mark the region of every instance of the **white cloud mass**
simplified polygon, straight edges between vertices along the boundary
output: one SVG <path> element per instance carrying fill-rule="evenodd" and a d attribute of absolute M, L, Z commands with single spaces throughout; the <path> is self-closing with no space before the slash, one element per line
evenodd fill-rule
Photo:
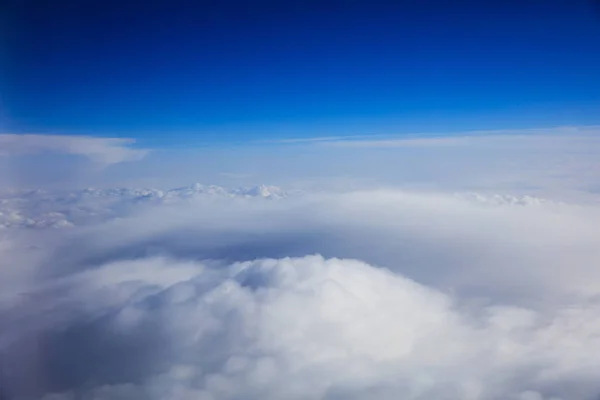
<path fill-rule="evenodd" d="M 235 189 L 196 185 L 168 191 L 131 189 L 64 192 L 14 192 L 1 200 L 4 230 L 0 230 L 0 399 L 198 399 L 203 400 L 274 399 L 336 399 L 596 400 L 600 394 L 600 234 L 600 208 L 594 203 L 559 202 L 528 196 L 389 190 L 367 190 L 336 193 L 293 193 L 274 187 Z"/>
<path fill-rule="evenodd" d="M 126 161 L 136 161 L 146 156 L 149 150 L 131 148 L 130 146 L 135 143 L 135 139 L 123 138 L 105 138 L 86 136 L 48 135 L 34 134 L 0 134 L 0 156 L 14 156 L 50 152 L 84 156 L 95 162 L 105 165 L 109 165 Z"/>

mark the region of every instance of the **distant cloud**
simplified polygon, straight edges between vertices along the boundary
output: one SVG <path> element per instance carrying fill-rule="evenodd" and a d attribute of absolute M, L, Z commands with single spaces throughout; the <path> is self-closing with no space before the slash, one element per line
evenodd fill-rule
<path fill-rule="evenodd" d="M 225 178 L 232 179 L 246 179 L 252 177 L 252 174 L 245 173 L 225 172 L 221 172 L 219 175 Z"/>
<path fill-rule="evenodd" d="M 175 204 L 183 205 L 203 201 L 228 198 L 240 198 L 244 199 L 257 198 L 268 200 L 278 200 L 302 194 L 297 192 L 287 192 L 278 187 L 264 185 L 231 189 L 213 185 L 202 185 L 197 183 L 192 185 L 166 190 L 147 188 L 120 188 L 98 189 L 92 188 L 70 191 L 16 190 L 6 191 L 0 195 L 0 229 L 17 228 L 66 228 L 102 222 L 121 216 L 145 206 L 162 204 L 166 205 Z"/>
<path fill-rule="evenodd" d="M 325 146 L 358 147 L 427 147 L 450 146 L 462 146 L 480 143 L 487 140 L 500 141 L 531 139 L 537 140 L 561 137 L 568 140 L 575 136 L 589 138 L 600 133 L 600 126 L 587 126 L 585 127 L 564 127 L 496 130 L 483 130 L 447 133 L 409 134 L 396 135 L 392 134 L 386 135 L 329 136 L 302 138 L 283 139 L 276 142 L 284 144 L 311 144 Z"/>
<path fill-rule="evenodd" d="M 320 142 L 324 145 L 351 147 L 424 147 L 447 146 L 467 145 L 472 139 L 468 137 L 449 137 L 445 138 L 441 137 L 435 137 L 433 138 L 405 138 L 391 139 L 369 140 L 344 140 Z"/>
<path fill-rule="evenodd" d="M 125 138 L 109 138 L 85 136 L 52 135 L 30 134 L 0 134 L 0 156 L 11 156 L 32 154 L 50 152 L 84 156 L 97 163 L 104 165 L 116 164 L 122 162 L 139 160 L 149 153 L 148 149 L 137 149 L 130 147 L 136 140 Z"/>
<path fill-rule="evenodd" d="M 468 147 L 474 149 L 483 147 L 501 149 L 513 147 L 523 150 L 529 150 L 533 147 L 545 149 L 559 149 L 564 146 L 583 145 L 590 144 L 600 146 L 600 136 L 577 134 L 570 136 L 564 135 L 560 136 L 548 134 L 503 134 L 491 132 L 488 136 L 484 134 L 443 137 L 405 138 L 370 140 L 344 140 L 319 142 L 324 146 L 352 147 L 361 148 L 390 148 L 394 147 L 421 148 Z"/>
<path fill-rule="evenodd" d="M 346 135 L 342 136 L 331 136 L 313 137 L 295 138 L 277 139 L 273 140 L 259 141 L 262 143 L 282 143 L 293 144 L 327 142 L 332 142 L 349 140 L 353 140 L 365 138 L 370 138 L 377 137 L 383 135 Z"/>

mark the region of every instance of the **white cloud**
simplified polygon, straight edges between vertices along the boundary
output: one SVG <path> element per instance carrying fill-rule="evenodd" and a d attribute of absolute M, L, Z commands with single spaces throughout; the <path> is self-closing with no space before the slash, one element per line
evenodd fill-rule
<path fill-rule="evenodd" d="M 3 364 L 12 366 L 3 381 L 8 398 L 26 397 L 112 399 L 399 399 L 563 399 L 596 399 L 600 391 L 598 380 L 600 341 L 600 270 L 600 238 L 597 233 L 600 210 L 597 206 L 553 202 L 531 197 L 416 193 L 388 190 L 284 197 L 281 201 L 265 201 L 263 190 L 226 191 L 220 196 L 221 189 L 192 186 L 178 191 L 184 200 L 187 192 L 205 193 L 194 201 L 136 203 L 116 220 L 65 230 L 14 230 L 0 250 L 0 270 L 11 271 L 14 265 L 34 273 L 4 276 L 0 284 L 0 341 Z M 29 254 L 22 248 L 37 244 Z"/>
<path fill-rule="evenodd" d="M 481 144 L 485 145 L 512 144 L 516 142 L 521 145 L 523 140 L 527 144 L 531 143 L 537 146 L 544 142 L 553 144 L 566 142 L 581 141 L 597 144 L 599 140 L 597 136 L 600 132 L 600 126 L 587 126 L 577 127 L 564 127 L 521 129 L 487 130 L 476 130 L 463 132 L 441 133 L 389 135 L 336 136 L 288 139 L 277 141 L 281 143 L 311 143 L 316 145 L 350 147 L 427 147 L 450 146 L 463 146 Z"/>
<path fill-rule="evenodd" d="M 144 150 L 130 149 L 128 140 L 0 135 L 2 153 L 24 159 L 11 170 L 19 181 L 40 182 L 66 168 L 60 162 L 49 174 L 29 176 L 24 172 L 52 169 L 45 158 L 31 166 L 27 155 L 48 151 L 87 157 L 107 166 L 97 179 L 135 181 L 134 185 L 73 190 L 11 190 L 0 195 L 0 243 L 0 398 L 87 399 L 322 399 L 596 400 L 600 394 L 600 339 L 600 210 L 598 201 L 600 141 L 592 128 L 467 133 L 459 137 L 361 140 L 357 137 L 334 137 L 255 148 L 158 151 L 136 163 L 121 164 L 144 155 Z M 300 188 L 320 181 L 325 190 L 298 192 L 265 185 L 237 189 L 197 184 L 169 189 L 185 178 L 199 179 L 212 172 L 214 178 L 264 180 Z M 168 184 L 152 189 L 139 188 L 148 176 Z M 91 185 L 90 172 L 85 170 L 78 181 Z"/>
<path fill-rule="evenodd" d="M 573 398 L 592 399 L 600 390 L 595 374 L 600 365 L 597 357 L 600 308 L 592 303 L 581 309 L 566 306 L 547 312 L 529 308 L 497 305 L 466 311 L 455 298 L 380 268 L 357 261 L 310 256 L 292 259 L 271 259 L 214 267 L 157 259 L 115 263 L 67 278 L 45 289 L 45 309 L 54 309 L 54 326 L 44 326 L 40 344 L 48 359 L 30 360 L 42 376 L 29 376 L 32 393 L 47 386 L 67 396 L 107 399 L 129 396 L 133 398 L 280 399 L 397 399 L 468 399 Z M 34 367 L 17 361 L 31 338 L 14 336 L 6 356 L 16 377 Z M 20 313 L 20 321 L 39 326 L 46 323 L 39 313 Z M 68 370 L 79 362 L 79 371 Z M 90 387 L 85 379 L 98 382 Z"/>
<path fill-rule="evenodd" d="M 163 189 L 198 181 L 222 185 L 241 184 L 251 185 L 262 182 L 305 190 L 376 188 L 387 186 L 424 190 L 471 191 L 491 193 L 503 192 L 580 201 L 594 196 L 599 191 L 600 159 L 600 130 L 596 127 L 561 128 L 505 131 L 468 132 L 445 136 L 425 135 L 361 137 L 332 137 L 294 143 L 275 143 L 268 145 L 190 147 L 173 149 L 157 149 L 136 163 L 112 163 L 110 168 L 98 168 L 101 164 L 87 162 L 87 157 L 74 157 L 68 154 L 37 154 L 32 156 L 0 157 L 0 183 L 0 187 L 39 188 L 77 188 L 89 186 L 106 187 L 122 186 L 131 187 L 148 186 Z M 102 157 L 105 161 L 136 158 L 142 153 L 120 141 L 116 151 L 109 146 L 108 155 Z M 107 138 L 84 138 L 104 144 L 99 148 L 105 148 Z M 72 139 L 64 138 L 58 141 L 62 145 Z M 130 155 L 120 154 L 123 149 Z"/>
<path fill-rule="evenodd" d="M 148 154 L 148 150 L 129 147 L 135 143 L 135 139 L 121 138 L 109 138 L 85 136 L 52 135 L 30 134 L 0 134 L 0 155 L 13 156 L 49 152 L 85 156 L 95 162 L 106 165 L 114 164 L 127 161 L 136 161 Z"/>
<path fill-rule="evenodd" d="M 215 199 L 228 198 L 260 198 L 270 200 L 276 200 L 301 194 L 297 192 L 285 191 L 279 187 L 263 185 L 230 189 L 214 185 L 204 185 L 197 183 L 192 185 L 166 190 L 147 188 L 118 188 L 106 189 L 90 188 L 72 191 L 22 190 L 7 191 L 0 199 L 0 229 L 11 228 L 68 228 L 74 226 L 101 222 L 125 215 L 137 208 L 153 204 L 176 204 Z"/>
<path fill-rule="evenodd" d="M 234 171 L 252 176 L 241 183 L 248 184 L 263 182 L 306 190 L 356 189 L 390 187 L 418 190 L 471 191 L 490 193 L 502 192 L 578 201 L 591 200 L 599 191 L 600 161 L 600 130 L 592 127 L 504 131 L 474 132 L 443 136 L 414 135 L 404 139 L 390 135 L 369 139 L 352 137 L 282 143 L 263 146 L 254 145 L 228 148 L 224 146 L 157 151 L 138 163 L 117 165 L 103 185 L 114 185 L 115 180 L 127 178 L 126 186 L 145 185 L 156 187 L 166 187 L 198 181 L 229 185 L 233 181 L 221 171 Z"/>
<path fill-rule="evenodd" d="M 222 172 L 219 174 L 223 177 L 235 180 L 240 180 L 250 178 L 253 176 L 250 174 L 243 173 L 227 172 Z"/>

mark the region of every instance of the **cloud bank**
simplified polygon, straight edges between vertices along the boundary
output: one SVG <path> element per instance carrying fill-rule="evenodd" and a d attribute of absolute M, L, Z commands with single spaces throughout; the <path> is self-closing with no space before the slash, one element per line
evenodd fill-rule
<path fill-rule="evenodd" d="M 103 206 L 121 211 L 106 218 L 83 218 L 68 229 L 12 225 L 0 243 L 0 333 L 2 397 L 10 399 L 382 399 L 439 399 L 592 400 L 600 396 L 600 302 L 600 238 L 597 234 L 600 211 L 596 205 L 561 203 L 537 198 L 501 195 L 370 190 L 336 193 L 285 195 L 285 191 L 266 187 L 243 190 L 209 189 L 196 185 L 176 190 L 169 201 L 156 192 L 116 191 L 110 196 L 124 199 L 110 204 L 90 202 L 84 195 L 56 198 L 54 206 L 85 207 L 100 214 Z"/>

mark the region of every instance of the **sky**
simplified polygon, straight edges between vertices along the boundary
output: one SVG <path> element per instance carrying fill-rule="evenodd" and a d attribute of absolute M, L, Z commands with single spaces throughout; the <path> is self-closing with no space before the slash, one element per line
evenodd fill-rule
<path fill-rule="evenodd" d="M 424 133 L 447 134 L 475 130 L 543 128 L 600 124 L 600 51 L 600 9 L 591 1 L 578 0 L 474 1 L 203 1 L 199 2 L 177 1 L 60 1 L 14 0 L 4 6 L 2 25 L 0 127 L 4 133 L 20 133 L 134 138 L 144 146 L 158 147 L 244 143 L 263 140 L 349 135 L 413 134 Z"/>
<path fill-rule="evenodd" d="M 456 400 L 598 400 L 600 396 L 600 108 L 600 4 L 575 0 L 467 1 L 181 1 L 9 0 L 0 9 L 0 400 Z"/>

